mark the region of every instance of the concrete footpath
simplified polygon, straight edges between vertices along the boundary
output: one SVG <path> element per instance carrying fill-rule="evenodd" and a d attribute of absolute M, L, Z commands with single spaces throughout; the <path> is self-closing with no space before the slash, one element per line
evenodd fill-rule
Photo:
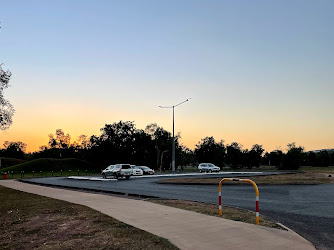
<path fill-rule="evenodd" d="M 131 199 L 107 195 L 82 192 L 46 187 L 24 183 L 12 180 L 0 181 L 0 185 L 19 190 L 65 201 L 86 206 L 101 212 L 123 222 L 151 233 L 167 239 L 181 249 L 286 249 L 315 249 L 311 243 L 292 231 L 288 231 L 270 228 L 238 222 L 201 214 L 193 212 L 155 204 L 141 200 Z"/>

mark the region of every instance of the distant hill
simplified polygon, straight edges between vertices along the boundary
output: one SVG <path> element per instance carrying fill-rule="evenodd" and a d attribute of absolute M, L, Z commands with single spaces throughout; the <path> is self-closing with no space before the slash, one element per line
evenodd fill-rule
<path fill-rule="evenodd" d="M 14 172 L 21 171 L 29 172 L 36 171 L 57 171 L 64 170 L 62 171 L 70 170 L 74 171 L 75 170 L 92 170 L 97 168 L 92 164 L 85 161 L 72 158 L 64 159 L 42 158 L 43 159 L 38 159 L 26 162 L 9 167 L 0 170 L 3 171 L 16 171 Z"/>
<path fill-rule="evenodd" d="M 0 169 L 6 168 L 12 166 L 26 162 L 28 161 L 26 160 L 18 159 L 14 158 L 0 157 L 1 163 Z"/>

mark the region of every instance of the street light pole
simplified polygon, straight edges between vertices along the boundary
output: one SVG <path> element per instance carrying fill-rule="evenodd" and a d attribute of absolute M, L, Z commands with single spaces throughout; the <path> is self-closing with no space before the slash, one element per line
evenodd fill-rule
<path fill-rule="evenodd" d="M 173 110 L 173 130 L 172 147 L 172 172 L 175 172 L 175 143 L 174 126 L 174 109 L 175 107 L 180 105 L 190 100 L 192 98 L 189 98 L 184 101 L 176 105 L 170 106 L 158 106 L 161 108 L 172 108 Z"/>

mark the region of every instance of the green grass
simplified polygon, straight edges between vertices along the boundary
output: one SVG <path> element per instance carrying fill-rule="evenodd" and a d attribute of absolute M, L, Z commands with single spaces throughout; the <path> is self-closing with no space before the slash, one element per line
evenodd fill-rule
<path fill-rule="evenodd" d="M 61 171 L 64 175 L 68 174 L 68 170 L 72 170 L 71 171 L 70 175 L 77 175 L 78 171 L 84 174 L 86 170 L 92 170 L 97 168 L 94 165 L 85 161 L 80 160 L 71 158 L 65 159 L 41 158 L 43 159 L 38 159 L 26 162 L 9 167 L 1 169 L 1 172 L 6 172 L 20 175 L 23 170 L 25 173 L 25 177 L 28 177 L 27 174 L 35 175 L 40 176 L 42 170 L 42 175 L 47 176 L 52 176 L 52 170 L 55 175 L 57 172 L 60 177 Z M 100 170 L 95 170 L 98 172 Z"/>
<path fill-rule="evenodd" d="M 93 171 L 95 170 L 75 170 L 67 171 L 69 170 L 66 170 L 62 171 L 53 171 L 55 172 L 49 171 L 39 171 L 29 172 L 23 171 L 25 172 L 17 171 L 11 171 L 7 172 L 7 179 L 35 178 L 44 177 L 51 177 L 72 176 L 89 176 L 96 175 L 101 176 L 101 171 L 99 170 Z M 3 179 L 3 176 L 0 176 L 0 179 Z"/>
<path fill-rule="evenodd" d="M 0 157 L 1 161 L 1 166 L 0 168 L 1 170 L 5 168 L 26 162 L 27 160 L 18 159 L 14 158 Z"/>
<path fill-rule="evenodd" d="M 0 186 L 0 249 L 72 249 L 76 250 L 87 249 L 171 249 L 178 249 L 165 239 L 159 237 L 121 222 L 113 218 L 86 207 L 58 200 L 19 191 Z"/>

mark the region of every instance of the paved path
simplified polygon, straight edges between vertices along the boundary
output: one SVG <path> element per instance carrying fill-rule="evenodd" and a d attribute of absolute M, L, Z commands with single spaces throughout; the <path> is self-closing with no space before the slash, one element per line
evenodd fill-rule
<path fill-rule="evenodd" d="M 264 215 L 287 226 L 311 242 L 320 249 L 334 249 L 334 184 L 326 184 L 321 185 L 259 185 L 260 199 L 260 215 Z M 181 185 L 157 184 L 156 181 L 167 178 L 156 175 L 155 177 L 132 178 L 128 180 L 107 179 L 107 181 L 98 181 L 97 177 L 92 180 L 76 180 L 65 177 L 55 177 L 27 179 L 25 181 L 47 185 L 53 185 L 91 190 L 100 190 L 104 192 L 113 192 L 133 194 L 141 196 L 153 196 L 162 198 L 188 200 L 197 201 L 212 204 L 217 204 L 218 198 L 218 185 Z M 222 201 L 224 205 L 239 207 L 253 211 L 255 210 L 255 193 L 254 188 L 250 185 L 226 185 L 224 184 L 222 188 Z M 220 173 L 220 178 L 229 177 L 236 177 L 236 172 L 232 176 L 224 173 Z M 204 177 L 212 174 L 203 174 Z M 98 180 L 106 180 L 102 178 Z"/>
<path fill-rule="evenodd" d="M 174 208 L 151 203 L 145 201 L 98 194 L 87 193 L 28 184 L 10 180 L 6 181 L 0 181 L 0 185 L 23 191 L 87 206 L 103 213 L 128 224 L 167 239 L 181 249 L 286 249 L 301 249 L 305 250 L 314 248 L 308 241 L 291 231 L 287 231 L 263 227 L 214 217 Z"/>

